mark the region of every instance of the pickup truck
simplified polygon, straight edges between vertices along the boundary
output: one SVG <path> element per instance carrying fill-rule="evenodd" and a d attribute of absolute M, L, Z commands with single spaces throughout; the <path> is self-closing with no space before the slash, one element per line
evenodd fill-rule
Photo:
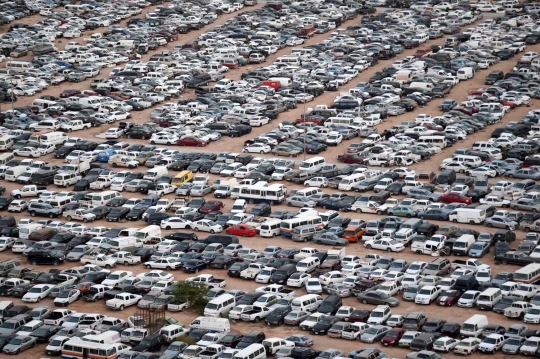
<path fill-rule="evenodd" d="M 26 185 L 18 189 L 12 190 L 11 192 L 11 196 L 17 199 L 19 199 L 23 197 L 37 197 L 47 190 L 47 187 L 42 186 L 30 185 Z"/>
<path fill-rule="evenodd" d="M 365 323 L 359 322 L 354 322 L 356 323 L 351 323 L 351 325 L 345 329 L 343 330 L 341 334 L 343 339 L 354 340 L 358 339 L 369 327 L 369 325 Z"/>
<path fill-rule="evenodd" d="M 106 303 L 107 308 L 115 310 L 119 310 L 121 311 L 125 309 L 125 307 L 136 305 L 142 297 L 141 295 L 129 293 L 121 293 L 116 295 L 113 299 L 107 300 Z"/>
<path fill-rule="evenodd" d="M 181 312 L 189 308 L 190 307 L 190 303 L 187 301 L 179 299 L 175 299 L 175 300 L 167 305 L 167 310 L 173 312 Z"/>
<path fill-rule="evenodd" d="M 362 260 L 359 261 L 359 263 L 363 266 L 375 266 L 381 257 L 380 255 L 372 253 L 367 253 Z"/>
<path fill-rule="evenodd" d="M 490 268 L 489 265 L 484 264 L 479 261 L 475 259 L 468 259 L 466 260 L 455 260 L 451 262 L 451 268 L 455 270 L 459 268 L 472 270 L 476 273 L 477 272 L 482 268 Z"/>
<path fill-rule="evenodd" d="M 291 290 L 285 289 L 283 285 L 276 284 L 272 284 L 272 285 L 261 287 L 256 288 L 255 290 L 256 292 L 265 293 L 271 293 L 283 298 L 292 298 L 296 297 L 296 292 L 295 290 Z"/>
<path fill-rule="evenodd" d="M 117 263 L 117 259 L 107 255 L 99 253 L 91 253 L 81 257 L 81 262 L 85 264 L 92 264 L 97 265 L 104 268 L 109 269 L 116 266 Z"/>
<path fill-rule="evenodd" d="M 508 318 L 523 318 L 526 313 L 533 307 L 533 305 L 527 302 L 523 301 L 517 301 L 512 303 L 512 305 L 504 310 L 504 316 Z"/>
<path fill-rule="evenodd" d="M 141 263 L 141 257 L 139 256 L 134 256 L 129 252 L 123 251 L 119 251 L 110 256 L 112 259 L 116 260 L 116 263 L 121 263 L 125 265 L 126 266 L 133 265 Z"/>
<path fill-rule="evenodd" d="M 253 322 L 258 322 L 262 319 L 266 318 L 272 311 L 272 309 L 265 307 L 253 306 L 251 310 L 246 311 L 241 314 L 240 319 L 244 321 Z"/>
<path fill-rule="evenodd" d="M 220 279 L 214 278 L 214 276 L 210 274 L 201 274 L 200 276 L 187 278 L 186 281 L 190 281 L 198 283 L 202 283 L 215 288 L 223 288 L 227 285 L 225 279 Z"/>
<path fill-rule="evenodd" d="M 147 194 L 156 194 L 161 197 L 165 195 L 170 193 L 174 193 L 176 191 L 176 187 L 171 185 L 172 184 L 164 183 L 158 183 L 160 184 L 156 184 L 154 189 L 150 189 Z"/>
<path fill-rule="evenodd" d="M 241 278 L 250 279 L 254 279 L 261 271 L 264 266 L 263 264 L 255 263 L 251 263 L 246 269 L 240 272 L 240 276 Z"/>
<path fill-rule="evenodd" d="M 218 343 L 226 334 L 227 333 L 222 333 L 215 332 L 211 333 L 206 333 L 196 344 L 200 346 L 206 347 L 212 344 Z"/>
<path fill-rule="evenodd" d="M 29 281 L 17 278 L 12 278 L 5 280 L 1 286 L 0 287 L 0 295 L 3 296 L 10 296 L 12 291 L 16 286 L 30 283 Z"/>
<path fill-rule="evenodd" d="M 224 345 L 218 344 L 211 344 L 206 347 L 204 351 L 197 356 L 201 359 L 217 359 L 220 355 L 221 353 L 227 349 Z"/>
<path fill-rule="evenodd" d="M 88 291 L 86 291 L 83 295 L 83 299 L 88 302 L 96 302 L 100 299 L 104 299 L 105 292 L 111 290 L 111 287 L 99 284 L 96 284 L 91 286 Z"/>

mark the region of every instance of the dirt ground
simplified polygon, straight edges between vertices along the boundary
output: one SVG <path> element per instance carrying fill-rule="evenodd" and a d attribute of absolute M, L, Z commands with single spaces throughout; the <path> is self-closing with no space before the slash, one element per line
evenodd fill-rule
<path fill-rule="evenodd" d="M 473 314 L 478 313 L 478 309 L 447 308 L 443 309 L 435 305 L 423 307 L 407 302 L 403 302 L 397 307 L 392 309 L 393 314 L 406 314 L 412 311 L 424 311 L 429 318 L 440 318 L 455 322 L 461 323 Z M 484 86 L 483 81 L 486 74 L 492 70 L 510 71 L 519 57 L 499 63 L 488 70 L 479 71 L 475 78 L 457 85 L 452 91 L 450 97 L 460 101 L 465 99 L 469 90 Z M 439 164 L 457 148 L 470 146 L 473 142 L 487 139 L 493 129 L 489 128 L 485 131 L 477 133 L 432 157 L 429 162 L 423 162 L 412 167 L 420 171 L 437 171 Z M 233 325 L 233 332 L 246 333 L 251 330 L 265 330 L 267 337 L 277 336 L 281 337 L 299 332 L 298 328 L 285 326 L 274 328 L 266 328 L 261 324 L 237 323 Z M 390 117 L 382 125 L 378 126 L 379 132 L 403 121 L 413 119 L 420 113 L 434 115 L 439 114 L 437 107 L 442 100 L 438 99 L 424 107 L 397 117 Z M 80 301 L 70 305 L 70 309 L 85 312 L 97 312 L 125 319 L 134 312 L 134 307 L 119 313 L 106 309 L 104 304 L 100 302 L 91 304 Z M 338 348 L 346 352 L 368 346 L 357 341 L 335 340 L 322 336 L 315 339 L 315 349 Z M 286 247 L 303 247 L 282 237 L 267 239 L 258 237 L 240 239 L 243 245 L 260 251 L 270 244 Z M 239 140 L 227 137 L 203 150 L 217 152 L 223 151 L 240 152 L 245 137 Z M 301 104 L 297 109 L 281 114 L 279 119 L 269 125 L 254 129 L 250 138 L 277 126 L 282 120 L 295 120 L 305 109 Z M 381 61 L 378 65 L 363 72 L 356 79 L 339 90 L 344 91 L 355 86 L 360 81 L 366 81 L 377 71 L 390 64 L 392 61 Z M 215 23 L 200 30 L 181 36 L 177 43 L 183 43 L 195 40 L 200 34 L 225 21 L 236 14 L 229 14 L 220 17 Z M 57 86 L 53 86 L 39 94 L 58 95 L 62 90 L 72 88 L 89 89 L 90 80 L 75 84 L 67 83 Z M 248 291 L 255 289 L 258 285 L 252 281 L 227 278 L 227 290 L 240 289 Z M 322 154 L 329 163 L 336 161 L 338 155 L 345 152 L 351 141 L 347 141 L 334 148 L 330 148 Z M 395 254 L 394 257 L 411 261 L 432 261 L 431 257 L 414 254 L 407 248 L 404 252 Z M 521 119 L 530 109 L 525 106 L 511 111 L 504 119 L 502 124 Z M 387 357 L 404 358 L 408 350 L 393 348 L 384 348 L 377 343 L 368 347 L 376 346 L 385 352 Z M 488 316 L 490 323 L 497 323 L 507 327 L 515 322 L 492 312 L 482 312 Z M 95 140 L 98 133 L 105 131 L 107 127 L 103 126 L 80 132 L 71 135 Z M 305 107 L 311 107 L 317 104 L 331 104 L 338 93 L 327 92 Z M 515 266 L 494 265 L 492 256 L 487 256 L 481 260 L 492 266 L 494 272 L 517 270 Z M 17 356 L 23 358 L 38 358 L 43 357 L 44 344 Z M 367 252 L 361 244 L 347 245 L 347 254 L 355 254 L 363 257 Z M 133 121 L 140 124 L 149 120 L 150 109 L 140 112 L 133 112 Z M 196 315 L 190 312 L 171 315 L 187 325 Z M 372 305 L 363 305 L 354 298 L 346 298 L 343 304 L 360 308 L 374 309 Z M 239 79 L 242 72 L 250 67 L 229 71 L 226 76 L 233 79 Z M 367 220 L 377 217 L 376 215 L 351 213 L 344 215 Z M 29 105 L 37 97 L 19 98 L 15 106 Z M 306 45 L 316 43 L 329 36 L 329 33 L 315 36 L 307 41 Z M 278 56 L 288 53 L 289 49 L 282 49 L 267 59 L 268 64 Z M 145 223 L 140 221 L 120 224 L 127 227 L 143 227 Z M 479 226 L 461 225 L 481 231 L 495 232 L 495 230 Z M 207 270 L 219 278 L 226 277 L 225 272 L 217 270 Z M 174 273 L 176 281 L 184 279 L 189 276 L 180 271 Z M 145 271 L 142 266 L 125 268 L 137 274 Z M 13 257 L 10 251 L 0 253 L 0 261 Z M 4 182 L 8 192 L 21 186 L 12 183 Z M 359 24 L 361 18 L 343 23 L 343 27 Z M 34 23 L 40 16 L 34 16 L 21 21 L 27 23 Z M 540 45 L 528 46 L 527 51 L 540 51 Z M 95 221 L 92 226 L 109 226 L 107 222 Z M 149 53 L 142 58 L 146 61 L 152 54 L 161 52 L 164 48 Z M 402 57 L 413 54 L 415 50 L 408 50 L 397 57 Z M 47 161 L 56 164 L 62 163 L 48 155 Z M 77 263 L 65 263 L 60 268 L 67 268 L 77 265 Z M 46 299 L 39 304 L 52 306 L 52 300 Z M 232 200 L 225 200 L 225 212 L 232 204 Z M 27 218 L 28 214 L 15 214 L 16 219 Z M 309 243 L 307 246 L 322 249 L 329 248 Z M 62 49 L 67 41 L 63 39 L 57 41 Z M 101 78 L 110 72 L 111 68 L 102 70 Z M 126 194 L 127 197 L 142 197 L 141 194 Z M 499 353 L 488 357 L 501 358 L 506 357 Z M 533 99 L 531 108 L 537 107 L 539 102 Z M 524 232 L 518 231 L 518 239 L 524 238 Z M 444 38 L 425 44 L 442 43 Z M 287 183 L 289 190 L 299 186 Z M 193 93 L 185 93 L 184 98 L 193 97 Z M 129 140 L 130 143 L 146 143 L 143 141 Z M 50 186 L 54 190 L 61 191 L 65 189 Z M 176 43 L 170 43 L 167 48 L 172 49 Z M 476 354 L 475 357 L 484 358 L 489 356 Z M 151 7 L 146 9 L 143 13 L 155 9 Z M 21 304 L 21 300 L 13 299 L 17 304 Z M 206 233 L 199 233 L 199 237 L 204 237 Z M 218 177 L 211 174 L 212 181 Z M 446 359 L 454 354 L 445 354 Z M 144 166 L 137 171 L 145 171 Z M 44 265 L 40 270 L 48 270 Z M 440 225 L 448 223 L 436 223 Z M 116 269 L 124 269 L 120 266 Z"/>

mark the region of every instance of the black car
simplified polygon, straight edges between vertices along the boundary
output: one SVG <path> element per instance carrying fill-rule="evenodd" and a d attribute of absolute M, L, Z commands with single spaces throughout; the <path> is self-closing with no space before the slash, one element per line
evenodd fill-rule
<path fill-rule="evenodd" d="M 265 321 L 268 326 L 276 326 L 283 325 L 284 321 L 284 319 L 287 315 L 289 313 L 292 311 L 291 307 L 279 307 L 274 310 L 266 317 Z"/>
<path fill-rule="evenodd" d="M 92 214 L 96 215 L 96 219 L 102 219 L 106 216 L 111 212 L 112 208 L 107 206 L 99 206 L 90 210 L 90 213 L 94 213 Z"/>
<path fill-rule="evenodd" d="M 132 221 L 138 220 L 142 218 L 142 216 L 146 210 L 146 208 L 142 208 L 138 207 L 140 208 L 132 208 L 128 213 L 125 218 Z"/>
<path fill-rule="evenodd" d="M 1 197 L 0 198 L 0 210 L 7 210 L 7 209 L 12 201 L 14 200 L 14 198 L 10 196 L 3 196 Z"/>
<path fill-rule="evenodd" d="M 72 146 L 62 146 L 55 151 L 54 156 L 55 158 L 60 159 L 65 159 L 75 148 Z"/>
<path fill-rule="evenodd" d="M 424 324 L 422 327 L 422 331 L 425 333 L 431 333 L 440 332 L 441 328 L 446 324 L 446 320 L 438 319 L 428 319 Z"/>
<path fill-rule="evenodd" d="M 452 338 L 459 338 L 460 334 L 461 325 L 457 323 L 446 322 L 440 330 L 440 333 L 444 335 L 444 336 L 448 336 Z"/>
<path fill-rule="evenodd" d="M 105 217 L 107 221 L 112 222 L 112 221 L 119 222 L 126 218 L 131 211 L 129 208 L 121 207 L 115 207 L 110 210 L 110 211 Z"/>
<path fill-rule="evenodd" d="M 212 262 L 209 266 L 211 268 L 227 269 L 228 268 L 234 263 L 235 263 L 235 259 L 227 255 L 218 255 Z"/>
<path fill-rule="evenodd" d="M 219 340 L 218 344 L 220 344 L 230 348 L 236 348 L 236 347 L 241 340 L 245 337 L 241 334 L 231 333 L 229 333 Z"/>
<path fill-rule="evenodd" d="M 63 328 L 61 326 L 49 325 L 43 325 L 31 333 L 30 336 L 34 337 L 38 340 L 36 341 L 42 343 L 46 342 L 60 330 Z"/>
<path fill-rule="evenodd" d="M 243 349 L 251 345 L 251 344 L 262 343 L 265 338 L 266 338 L 264 332 L 260 331 L 251 331 L 245 335 L 244 336 L 241 341 L 237 344 L 236 348 L 239 349 Z"/>
<path fill-rule="evenodd" d="M 102 283 L 107 277 L 109 273 L 101 272 L 93 272 L 87 274 L 83 276 L 80 280 L 81 283 L 86 282 L 92 282 L 98 284 Z"/>
<path fill-rule="evenodd" d="M 247 125 L 237 125 L 227 131 L 227 135 L 230 137 L 238 137 L 251 133 L 252 129 L 252 127 Z"/>
<path fill-rule="evenodd" d="M 135 256 L 137 256 L 141 257 L 141 262 L 143 263 L 149 261 L 151 257 L 155 252 L 155 250 L 150 248 L 141 248 L 135 252 Z"/>
<path fill-rule="evenodd" d="M 144 353 L 142 352 L 155 352 L 160 351 L 167 342 L 165 336 L 161 334 L 152 334 L 145 337 L 137 346 L 133 347 L 133 351 Z"/>
<path fill-rule="evenodd" d="M 13 339 L 13 338 L 17 336 L 14 334 L 8 334 L 4 335 L 0 335 L 0 349 L 1 349 Z"/>
<path fill-rule="evenodd" d="M 318 154 L 326 150 L 328 146 L 325 144 L 324 144 L 317 142 L 311 142 L 306 145 L 306 152 L 310 154 Z"/>
<path fill-rule="evenodd" d="M 227 275 L 230 277 L 240 277 L 240 272 L 247 268 L 248 266 L 248 264 L 243 262 L 241 263 L 236 263 L 231 266 L 230 267 L 227 272 Z"/>
<path fill-rule="evenodd" d="M 245 294 L 237 301 L 236 300 L 236 305 L 242 305 L 240 304 L 248 305 L 252 305 L 257 299 L 263 295 L 263 293 L 257 292 L 249 292 Z"/>
<path fill-rule="evenodd" d="M 325 335 L 332 326 L 336 323 L 341 320 L 341 319 L 342 318 L 330 315 L 321 320 L 310 330 L 310 334 L 319 335 Z"/>

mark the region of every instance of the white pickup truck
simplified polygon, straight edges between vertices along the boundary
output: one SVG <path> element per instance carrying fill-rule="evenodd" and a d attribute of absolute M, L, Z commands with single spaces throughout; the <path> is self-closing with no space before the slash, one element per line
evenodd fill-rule
<path fill-rule="evenodd" d="M 34 185 L 26 185 L 18 189 L 12 190 L 11 192 L 11 196 L 17 199 L 19 199 L 23 197 L 31 197 L 35 196 L 36 197 L 40 195 L 44 192 L 47 191 L 47 187 L 38 186 Z"/>
<path fill-rule="evenodd" d="M 142 296 L 140 295 L 129 293 L 119 293 L 112 299 L 106 301 L 106 307 L 110 309 L 123 311 L 127 307 L 135 305 L 141 300 Z"/>
<path fill-rule="evenodd" d="M 202 283 L 215 288 L 223 288 L 227 285 L 225 279 L 218 279 L 213 276 L 214 275 L 208 274 L 201 274 L 200 276 L 187 278 L 186 281 L 190 281 L 198 283 Z"/>
<path fill-rule="evenodd" d="M 81 262 L 84 264 L 92 264 L 97 265 L 104 268 L 109 269 L 116 266 L 117 262 L 117 259 L 107 255 L 99 253 L 92 253 L 81 257 Z"/>
<path fill-rule="evenodd" d="M 123 251 L 119 251 L 110 256 L 118 262 L 116 263 L 121 263 L 127 266 L 141 263 L 141 257 L 139 256 L 134 256 L 129 252 Z"/>
<path fill-rule="evenodd" d="M 256 288 L 255 291 L 258 292 L 268 294 L 274 294 L 280 297 L 285 298 L 292 298 L 296 297 L 296 292 L 295 290 L 291 290 L 285 289 L 283 285 L 276 284 L 272 284 L 270 285 Z"/>

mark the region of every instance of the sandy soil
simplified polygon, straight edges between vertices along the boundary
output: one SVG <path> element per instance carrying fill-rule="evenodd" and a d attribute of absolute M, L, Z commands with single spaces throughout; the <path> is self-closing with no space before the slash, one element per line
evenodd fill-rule
<path fill-rule="evenodd" d="M 398 307 L 393 309 L 393 313 L 404 315 L 412 311 L 423 311 L 431 318 L 440 318 L 461 323 L 473 314 L 479 311 L 475 309 L 441 308 L 435 305 L 421 307 L 404 301 Z M 480 71 L 474 79 L 459 84 L 452 91 L 450 96 L 458 101 L 465 100 L 468 90 L 482 87 L 485 75 L 492 70 L 501 70 L 505 72 L 511 70 L 517 58 L 513 60 L 502 62 L 487 70 Z M 257 329 L 265 330 L 267 336 L 283 336 L 299 332 L 295 327 L 264 328 L 261 324 L 237 323 L 233 325 L 233 331 L 243 333 Z M 387 128 L 406 120 L 414 119 L 419 113 L 439 114 L 437 107 L 442 100 L 435 100 L 424 108 L 418 108 L 414 112 L 391 118 L 378 127 L 380 132 Z M 130 307 L 121 313 L 113 312 L 105 308 L 103 303 L 92 303 L 76 302 L 69 307 L 77 311 L 90 312 L 100 312 L 112 316 L 126 318 L 136 310 Z M 361 343 L 342 340 L 331 340 L 326 337 L 317 337 L 315 341 L 315 349 L 338 348 L 346 352 L 367 346 Z M 245 246 L 261 250 L 269 244 L 279 245 L 283 247 L 301 246 L 282 237 L 267 239 L 255 238 L 241 238 L 241 243 Z M 240 141 L 229 138 L 225 138 L 217 143 L 212 143 L 205 151 L 223 151 L 240 152 L 244 138 Z M 430 161 L 411 166 L 420 171 L 437 171 L 440 162 L 454 151 L 454 147 L 432 157 Z M 250 137 L 269 130 L 282 120 L 295 120 L 304 110 L 303 105 L 298 108 L 283 114 L 270 125 L 254 129 Z M 392 61 L 383 61 L 376 66 L 365 71 L 349 84 L 340 90 L 344 91 L 355 86 L 360 81 L 367 81 L 373 73 L 390 64 Z M 220 17 L 215 23 L 200 30 L 181 36 L 179 43 L 193 41 L 202 33 L 215 25 L 221 24 L 236 14 L 229 14 Z M 52 87 L 41 93 L 55 95 L 68 88 L 89 89 L 90 80 L 75 84 L 68 83 Z M 255 282 L 227 278 L 227 289 L 252 290 L 258 286 Z M 322 154 L 328 162 L 335 162 L 338 155 L 344 152 L 351 142 L 346 141 L 340 145 L 327 151 Z M 475 141 L 488 139 L 491 129 L 477 133 L 458 143 L 456 147 L 468 147 Z M 412 261 L 416 260 L 431 261 L 431 257 L 414 254 L 408 249 L 393 256 Z M 503 124 L 513 120 L 518 120 L 528 112 L 530 108 L 523 107 L 512 111 L 503 120 Z M 337 93 L 327 92 L 306 106 L 311 107 L 317 104 L 331 104 Z M 518 322 L 508 320 L 503 316 L 489 312 L 485 312 L 491 323 L 497 323 L 507 326 Z M 408 350 L 387 348 L 374 344 L 385 352 L 387 357 L 404 358 Z M 96 139 L 95 135 L 107 129 L 103 126 L 82 132 L 73 133 L 73 136 Z M 39 345 L 35 349 L 19 354 L 19 358 L 37 358 L 42 356 L 44 345 Z M 518 268 L 513 266 L 494 265 L 491 255 L 481 260 L 491 265 L 495 272 L 504 270 L 513 271 Z M 368 252 L 359 244 L 347 246 L 347 253 L 362 256 Z M 150 110 L 134 113 L 134 122 L 141 123 L 149 120 Z M 187 324 L 196 316 L 192 313 L 173 314 L 180 321 Z M 343 304 L 363 308 L 373 309 L 373 306 L 360 304 L 353 298 L 346 298 Z M 245 68 L 229 71 L 227 78 L 239 79 L 242 72 L 249 69 Z M 306 45 L 316 43 L 329 36 L 329 34 L 318 35 L 307 41 Z M 20 98 L 14 106 L 21 106 L 30 104 L 34 98 Z M 268 58 L 267 64 L 278 56 L 288 53 L 289 49 L 283 49 Z M 122 223 L 122 226 L 144 227 L 144 222 Z M 218 277 L 225 277 L 225 272 L 216 270 L 206 271 Z M 0 260 L 12 258 L 11 251 L 0 253 Z M 346 22 L 343 27 L 360 24 L 360 17 L 355 20 Z M 492 232 L 496 231 L 484 227 L 463 225 L 478 230 Z M 189 277 L 181 272 L 175 272 L 175 279 L 180 280 Z M 126 268 L 137 274 L 143 271 L 142 266 Z M 26 23 L 34 23 L 40 16 L 34 16 L 22 20 Z M 11 183 L 4 183 L 8 191 L 21 186 Z M 540 51 L 540 45 L 527 47 L 527 51 Z M 365 220 L 375 218 L 376 215 L 363 214 L 361 218 Z M 163 47 L 144 56 L 145 61 L 154 53 L 160 53 Z M 46 161 L 57 164 L 62 162 L 49 156 Z M 65 263 L 60 268 L 70 268 L 78 263 Z M 411 55 L 416 50 L 408 50 L 398 56 Z M 16 219 L 27 218 L 28 214 L 15 214 Z M 52 300 L 48 299 L 39 304 L 52 306 Z M 95 221 L 92 225 L 109 225 L 103 221 Z M 142 194 L 126 194 L 127 197 L 142 197 Z M 230 208 L 232 200 L 225 200 L 226 209 Z M 111 69 L 102 70 L 100 77 L 105 76 Z M 425 44 L 442 43 L 444 38 Z M 359 218 L 356 213 L 345 214 L 353 218 Z M 59 45 L 63 47 L 67 40 L 58 40 Z M 313 244 L 307 245 L 323 249 L 329 248 Z M 489 357 L 500 358 L 505 357 L 501 353 Z M 183 98 L 191 98 L 193 93 L 186 93 Z M 523 238 L 524 234 L 521 230 L 518 234 L 518 239 Z M 129 140 L 130 143 L 144 143 L 144 141 Z M 50 185 L 51 189 L 59 191 L 64 190 Z M 538 106 L 538 101 L 534 99 L 532 107 Z M 289 190 L 297 186 L 287 183 Z M 171 42 L 168 46 L 171 50 L 175 44 Z M 21 304 L 21 300 L 13 299 L 17 304 Z M 488 357 L 477 353 L 476 357 Z M 40 270 L 50 269 L 44 265 Z M 144 12 L 154 10 L 148 7 Z M 204 237 L 205 233 L 200 233 L 199 237 Z M 212 175 L 212 181 L 218 177 Z M 446 358 L 453 356 L 447 353 Z M 447 223 L 436 223 L 442 225 Z"/>

